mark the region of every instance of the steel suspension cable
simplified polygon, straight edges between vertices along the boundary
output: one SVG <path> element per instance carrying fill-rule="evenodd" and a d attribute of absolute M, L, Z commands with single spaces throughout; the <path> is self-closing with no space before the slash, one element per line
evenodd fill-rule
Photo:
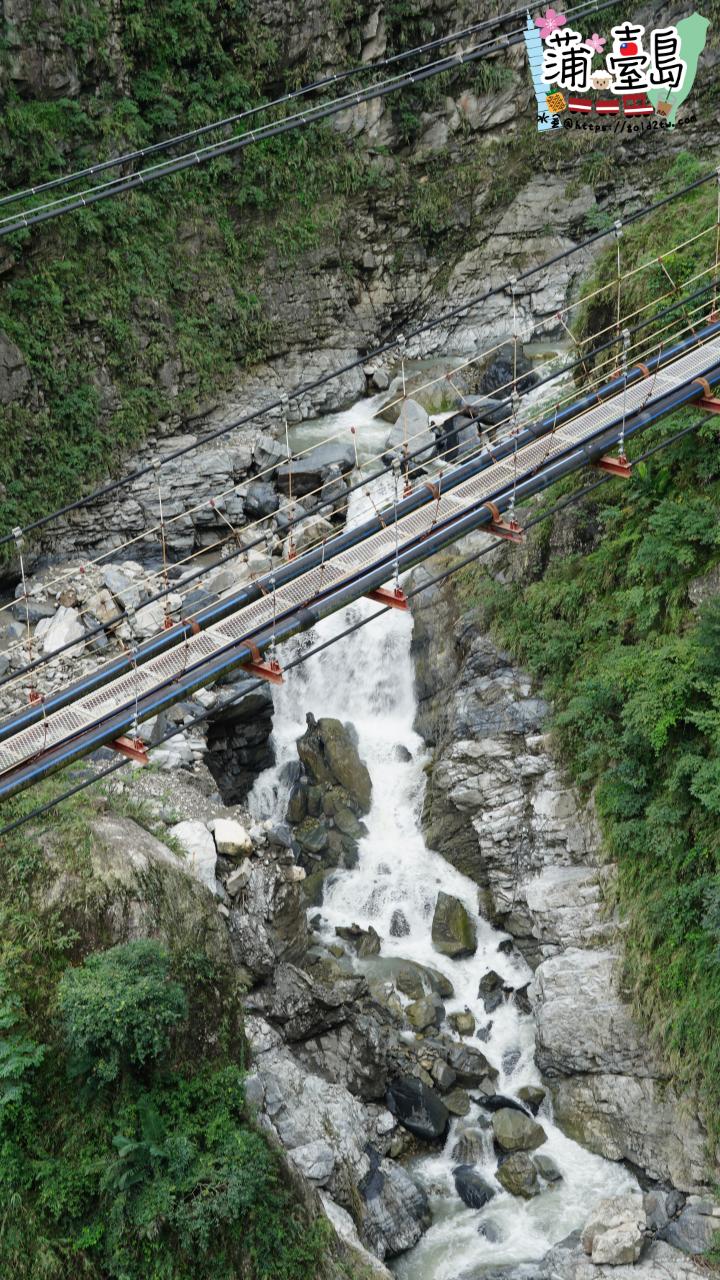
<path fill-rule="evenodd" d="M 55 808 L 61 803 L 116 772 L 130 763 L 126 757 L 89 778 L 85 778 L 65 792 L 1 828 L 0 839 Z M 285 670 L 292 670 L 390 611 L 386 606 L 357 621 L 339 633 L 285 664 Z M 408 599 L 412 599 L 451 577 L 477 560 L 500 548 L 501 542 L 497 541 L 467 555 L 447 569 L 406 593 Z M 524 525 L 523 530 L 532 528 L 573 505 L 577 505 L 616 477 L 606 475 L 580 491 L 561 501 Z M 636 465 L 672 445 L 693 432 L 707 420 L 702 418 L 633 459 L 632 465 Z M 178 725 L 166 733 L 154 746 L 159 746 L 186 729 L 211 718 L 214 711 L 205 709 L 185 724 Z M 215 713 L 222 713 L 253 689 L 261 685 L 263 681 L 252 679 L 243 683 L 241 690 L 214 709 Z"/>
<path fill-rule="evenodd" d="M 188 586 L 192 582 L 196 582 L 222 565 L 256 547 L 264 544 L 267 536 L 263 534 L 222 558 L 218 559 L 213 566 L 206 566 L 169 587 L 168 591 Z M 0 688 L 15 681 L 54 660 L 65 652 L 77 646 L 77 641 L 68 641 L 65 645 L 25 666 L 17 671 L 0 678 Z M 628 332 L 635 333 L 667 315 L 675 312 L 697 298 L 706 294 L 717 287 L 718 279 L 696 291 L 683 301 L 676 303 L 653 316 L 648 318 L 631 328 Z M 126 610 L 120 610 L 107 622 L 96 626 L 86 631 L 84 639 L 88 640 L 104 632 L 107 628 L 123 621 L 128 615 Z M 550 383 L 559 377 L 566 376 L 581 365 L 585 368 L 585 360 L 581 358 L 559 370 L 548 375 L 536 384 L 536 388 L 544 383 Z M 348 496 L 371 481 L 379 478 L 390 470 L 394 464 L 388 464 L 376 470 L 370 477 L 360 479 L 348 487 L 346 494 Z M 319 511 L 332 504 L 332 499 L 320 503 L 317 507 L 297 518 L 293 527 L 315 517 Z M 619 339 L 611 338 L 594 351 L 587 354 L 589 358 L 616 345 Z M 169 592 L 162 590 L 150 596 L 141 607 L 146 607 L 163 598 Z M 427 451 L 426 446 L 422 446 L 409 455 L 410 459 L 414 460 Z M 497 424 L 492 430 L 496 432 L 512 420 L 512 415 Z M 555 403 L 555 418 L 560 404 L 570 402 L 573 397 L 568 396 Z M 606 378 L 602 377 L 582 389 L 586 391 L 594 386 L 601 385 Z M 186 559 L 191 560 L 213 548 L 202 548 Z M 481 442 L 478 450 L 473 450 L 465 457 L 466 461 L 474 458 L 483 446 Z M 686 325 L 674 334 L 675 339 L 687 330 Z M 468 425 L 478 425 L 478 418 L 469 418 Z M 595 372 L 605 364 L 610 363 L 613 357 L 596 366 Z M 447 455 L 448 449 L 443 454 L 437 455 L 441 462 Z M 701 305 L 690 311 L 691 315 L 702 309 Z M 646 354 L 660 344 L 656 344 L 644 350 Z M 530 424 L 540 419 L 531 419 L 526 420 Z M 215 545 L 222 546 L 229 538 Z M 665 325 L 659 332 L 671 326 Z M 188 561 L 179 561 L 180 566 Z M 372 455 L 371 459 L 382 455 Z M 21 647 L 19 643 L 13 649 Z M 262 519 L 255 523 L 262 524 Z M 668 342 L 665 338 L 663 346 Z M 632 346 L 640 346 L 639 342 Z M 341 509 L 345 509 L 345 503 Z"/>

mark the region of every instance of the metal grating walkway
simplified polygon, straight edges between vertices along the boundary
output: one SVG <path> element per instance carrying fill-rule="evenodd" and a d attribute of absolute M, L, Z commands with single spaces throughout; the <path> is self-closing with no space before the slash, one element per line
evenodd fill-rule
<path fill-rule="evenodd" d="M 131 711 L 140 698 L 271 626 L 274 620 L 298 610 L 394 555 L 396 544 L 396 524 L 394 519 L 387 527 L 240 610 L 72 704 L 49 715 L 0 744 L 0 776 L 122 710 Z M 527 475 L 542 470 L 570 447 L 579 446 L 604 428 L 611 427 L 693 380 L 702 370 L 720 362 L 720 337 L 693 349 L 658 372 L 564 423 L 558 429 L 524 446 L 418 510 L 397 520 L 397 540 L 400 551 L 448 520 L 452 520 L 483 504 Z"/>

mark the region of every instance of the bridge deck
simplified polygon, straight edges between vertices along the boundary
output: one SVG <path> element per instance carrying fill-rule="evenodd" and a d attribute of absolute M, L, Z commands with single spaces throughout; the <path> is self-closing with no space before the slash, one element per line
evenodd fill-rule
<path fill-rule="evenodd" d="M 289 615 L 387 560 L 389 578 L 396 545 L 396 523 L 393 518 L 385 528 L 266 595 L 123 676 L 13 735 L 0 744 L 0 776 L 122 710 L 134 708 L 136 701 L 156 688 L 183 677 L 186 673 L 271 626 L 274 619 Z M 557 457 L 647 407 L 695 379 L 703 371 L 720 362 L 720 336 L 695 347 L 648 378 L 634 384 L 527 445 L 440 496 L 438 503 L 433 502 L 397 520 L 397 541 L 401 550 L 444 524 L 485 503 L 526 475 L 546 469 Z"/>

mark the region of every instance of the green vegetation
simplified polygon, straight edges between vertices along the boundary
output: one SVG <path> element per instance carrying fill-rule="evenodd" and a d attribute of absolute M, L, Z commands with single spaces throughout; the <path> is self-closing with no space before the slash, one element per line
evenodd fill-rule
<path fill-rule="evenodd" d="M 89 208 L 34 232 L 22 232 L 4 242 L 0 326 L 22 351 L 42 398 L 30 408 L 0 409 L 0 525 L 7 529 L 62 502 L 102 475 L 158 421 L 196 406 L 229 382 L 237 365 L 254 361 L 266 351 L 269 324 L 256 293 L 259 266 L 268 253 L 289 259 L 331 232 L 343 199 L 370 179 L 350 146 L 332 130 L 318 128 L 267 141 L 199 170 L 168 178 L 143 191 Z M 25 101 L 11 93 L 0 131 L 0 163 L 4 189 L 13 190 L 63 171 L 240 110 L 263 100 L 265 84 L 278 74 L 279 58 L 271 32 L 251 22 L 243 0 L 224 5 L 221 21 L 214 0 L 174 0 L 150 8 L 136 0 L 123 6 L 119 49 L 112 59 L 108 51 L 109 0 L 94 0 L 80 8 L 68 4 L 69 41 L 77 51 L 82 83 L 101 80 L 101 94 L 53 102 Z M 96 376 L 98 351 L 107 372 L 105 382 Z"/>
<path fill-rule="evenodd" d="M 618 862 L 618 902 L 628 925 L 625 935 L 627 978 L 647 1026 L 668 1055 L 680 1081 L 700 1088 L 710 1129 L 717 1138 L 720 1095 L 720 597 L 717 575 L 704 603 L 693 605 L 688 590 L 693 579 L 720 570 L 720 465 L 717 420 L 708 416 L 697 431 L 637 467 L 631 483 L 611 482 L 582 506 L 558 518 L 569 525 L 574 553 L 549 557 L 550 525 L 538 526 L 537 553 L 546 566 L 534 581 L 503 587 L 479 570 L 466 570 L 462 586 L 465 599 L 480 603 L 498 635 L 526 665 L 555 706 L 555 739 L 576 783 L 595 798 L 608 857 Z M 648 253 L 703 229 L 715 191 L 696 194 L 626 232 L 621 243 L 624 261 L 640 264 Z M 680 281 L 714 261 L 715 245 L 712 235 L 665 262 Z M 699 419 L 699 410 L 685 409 L 654 429 L 650 437 L 631 442 L 634 455 Z M 624 306 L 648 303 L 662 283 L 654 269 L 635 276 Z M 667 191 L 694 176 L 696 169 L 689 157 L 681 157 L 666 178 Z M 585 313 L 584 323 L 603 321 L 603 310 Z M 587 476 L 565 484 L 566 493 L 587 483 Z M 558 500 L 557 488 L 546 505 Z"/>
<path fill-rule="evenodd" d="M 27 1280 L 260 1280 L 313 1280 L 320 1272 L 328 1235 L 322 1225 L 310 1224 L 295 1204 L 275 1152 L 254 1126 L 243 1096 L 243 1042 L 237 986 L 232 967 L 181 930 L 165 943 L 142 939 L 109 946 L 95 898 L 90 858 L 93 802 L 84 798 L 57 811 L 52 832 L 43 835 L 44 848 L 25 830 L 3 841 L 3 875 L 0 899 L 0 1272 Z M 9 804 L 8 818 L 28 810 L 27 798 Z M 63 895 L 51 892 L 58 876 L 63 876 Z"/>

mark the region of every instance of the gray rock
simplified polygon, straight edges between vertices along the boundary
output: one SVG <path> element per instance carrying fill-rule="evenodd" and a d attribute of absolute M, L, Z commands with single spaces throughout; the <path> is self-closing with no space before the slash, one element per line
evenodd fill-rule
<path fill-rule="evenodd" d="M 293 1162 L 307 1178 L 318 1185 L 326 1185 L 332 1175 L 335 1164 L 335 1155 L 333 1150 L 327 1142 L 321 1139 L 317 1139 L 304 1145 L 295 1148 L 289 1153 Z"/>
<path fill-rule="evenodd" d="M 430 1224 L 431 1216 L 427 1196 L 404 1169 L 386 1158 L 373 1168 L 360 1186 L 360 1193 L 364 1201 L 362 1229 L 364 1238 L 375 1254 L 382 1259 L 395 1256 L 416 1244 L 423 1232 Z"/>
<path fill-rule="evenodd" d="M 585 1253 L 591 1256 L 593 1263 L 597 1266 L 604 1264 L 613 1266 L 636 1263 L 640 1255 L 647 1222 L 641 1195 L 629 1194 L 603 1200 L 597 1206 L 582 1231 L 581 1242 Z"/>
<path fill-rule="evenodd" d="M 527 1151 L 534 1150 L 547 1140 L 547 1136 L 542 1126 L 516 1109 L 504 1108 L 493 1113 L 492 1124 L 495 1141 L 502 1150 L 508 1152 Z"/>
<path fill-rule="evenodd" d="M 670 1221 L 661 1233 L 661 1238 L 673 1247 L 685 1253 L 692 1255 L 705 1253 L 712 1245 L 715 1234 L 720 1228 L 720 1217 L 712 1217 L 711 1204 L 706 1206 L 711 1212 L 705 1213 L 701 1211 L 702 1207 L 689 1203 L 675 1220 Z"/>
<path fill-rule="evenodd" d="M 269 516 L 276 512 L 279 506 L 280 500 L 277 492 L 271 483 L 261 480 L 252 480 L 247 487 L 243 499 L 244 510 L 252 518 Z"/>
<path fill-rule="evenodd" d="M 338 926 L 335 930 L 336 935 L 349 944 L 360 958 L 364 958 L 376 955 L 380 952 L 382 940 L 374 928 L 370 925 L 366 931 L 356 924 L 349 926 Z"/>
<path fill-rule="evenodd" d="M 530 1156 L 524 1151 L 518 1151 L 511 1155 L 499 1165 L 496 1175 L 503 1188 L 511 1194 L 525 1199 L 529 1199 L 538 1194 L 542 1189 L 537 1170 Z"/>
<path fill-rule="evenodd" d="M 467 1163 L 453 1169 L 453 1176 L 456 1189 L 459 1196 L 468 1207 L 475 1209 L 480 1209 L 494 1197 L 495 1192 L 491 1185 Z"/>
<path fill-rule="evenodd" d="M 458 1083 L 465 1087 L 476 1087 L 481 1086 L 488 1081 L 495 1081 L 498 1077 L 498 1071 L 491 1066 L 483 1053 L 465 1044 L 452 1044 L 445 1054 L 448 1063 L 456 1073 Z M 494 1092 L 494 1088 L 489 1091 Z"/>
<path fill-rule="evenodd" d="M 439 1028 L 444 1018 L 444 1007 L 439 999 L 425 996 L 408 1005 L 405 1011 L 408 1019 L 415 1030 L 423 1031 L 432 1026 Z"/>
<path fill-rule="evenodd" d="M 430 1141 L 434 1141 L 445 1137 L 449 1120 L 449 1113 L 443 1101 L 435 1091 L 414 1077 L 400 1076 L 389 1083 L 386 1095 L 386 1102 L 388 1109 L 399 1121 L 402 1125 L 417 1137 Z"/>
<path fill-rule="evenodd" d="M 61 607 L 57 611 L 51 621 L 40 623 L 36 634 L 40 635 L 42 630 L 42 652 L 47 655 L 62 649 L 70 643 L 74 646 L 66 651 L 68 657 L 80 654 L 84 647 L 84 639 L 85 631 L 77 609 Z"/>
<path fill-rule="evenodd" d="M 562 1179 L 562 1175 L 555 1161 L 550 1157 L 539 1152 L 532 1157 L 533 1163 L 541 1176 L 547 1183 L 554 1183 Z"/>
<path fill-rule="evenodd" d="M 434 948 L 442 954 L 455 958 L 474 954 L 477 946 L 476 930 L 464 905 L 460 900 L 441 891 L 437 898 L 432 924 L 432 940 Z"/>

